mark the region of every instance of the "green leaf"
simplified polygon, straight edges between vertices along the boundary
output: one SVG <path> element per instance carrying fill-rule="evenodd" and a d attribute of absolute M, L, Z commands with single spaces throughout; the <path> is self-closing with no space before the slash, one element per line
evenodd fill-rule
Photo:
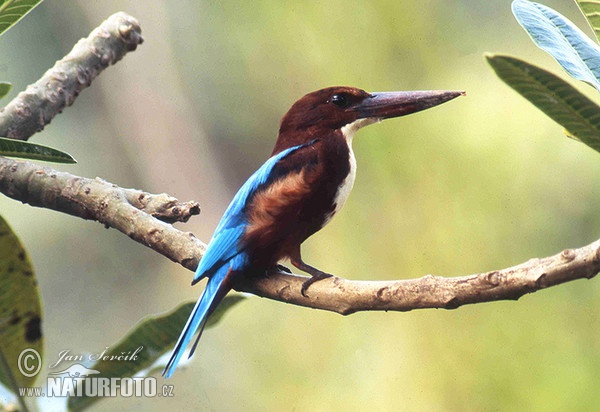
<path fill-rule="evenodd" d="M 43 0 L 0 0 L 0 35 L 14 25 L 41 2 Z"/>
<path fill-rule="evenodd" d="M 594 32 L 596 37 L 600 42 L 600 2 L 596 0 L 589 1 L 587 0 L 576 0 L 577 3 L 581 11 L 586 18 L 590 27 Z"/>
<path fill-rule="evenodd" d="M 76 163 L 76 160 L 69 154 L 46 146 L 35 144 L 19 140 L 11 139 L 0 137 L 0 155 L 4 156 L 31 159 L 59 163 Z"/>
<path fill-rule="evenodd" d="M 36 278 L 29 257 L 18 238 L 4 219 L 0 216 L 0 382 L 5 386 L 18 395 L 18 388 L 33 386 L 37 375 L 33 374 L 38 364 L 35 362 L 43 357 L 43 338 L 41 330 L 41 322 L 42 316 L 40 296 Z M 29 351 L 19 360 L 20 355 L 25 349 Z M 25 366 L 24 370 L 25 374 L 19 370 L 19 365 Z M 39 356 L 35 355 L 31 350 L 36 351 Z"/>
<path fill-rule="evenodd" d="M 131 377 L 149 368 L 162 356 L 173 348 L 196 302 L 190 302 L 181 305 L 172 312 L 155 316 L 149 316 L 143 319 L 118 343 L 106 351 L 104 361 L 100 360 L 89 367 L 101 373 L 92 377 L 120 378 Z M 206 328 L 212 327 L 220 321 L 224 313 L 245 298 L 240 295 L 229 295 L 224 299 L 210 318 Z M 81 396 L 82 397 L 69 397 L 68 406 L 70 410 L 82 410 L 102 398 Z M 109 360 L 111 356 L 126 354 L 135 354 L 136 360 L 125 361 Z M 85 387 L 83 387 L 81 393 L 85 394 Z"/>
<path fill-rule="evenodd" d="M 510 56 L 486 54 L 487 60 L 497 74 L 502 80 L 567 130 L 568 135 L 572 136 L 600 152 L 600 107 L 572 86 L 552 73 L 519 59 Z"/>
<path fill-rule="evenodd" d="M 10 91 L 12 87 L 12 84 L 10 83 L 4 82 L 0 82 L 0 99 L 5 97 Z"/>
<path fill-rule="evenodd" d="M 513 0 L 512 9 L 517 20 L 528 33 L 537 46 L 550 54 L 572 77 L 588 83 L 600 91 L 600 47 L 569 20 L 554 10 L 543 5 L 525 0 Z"/>

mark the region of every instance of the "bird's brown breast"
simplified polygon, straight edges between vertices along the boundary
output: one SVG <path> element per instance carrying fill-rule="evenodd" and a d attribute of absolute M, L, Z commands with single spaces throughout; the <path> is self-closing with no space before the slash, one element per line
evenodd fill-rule
<path fill-rule="evenodd" d="M 289 255 L 290 251 L 324 226 L 338 209 L 340 188 L 347 179 L 351 171 L 350 154 L 345 141 L 341 141 L 317 142 L 303 153 L 293 154 L 286 161 L 290 163 L 277 166 L 289 170 L 276 180 L 257 190 L 247 206 L 247 227 L 243 241 L 258 265 L 269 266 Z M 349 178 L 353 181 L 353 175 Z"/>

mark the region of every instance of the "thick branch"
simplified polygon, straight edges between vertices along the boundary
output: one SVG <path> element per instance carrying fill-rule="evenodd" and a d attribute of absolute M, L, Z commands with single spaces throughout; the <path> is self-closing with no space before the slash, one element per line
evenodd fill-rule
<path fill-rule="evenodd" d="M 401 311 L 428 308 L 454 309 L 462 305 L 500 300 L 512 300 L 541 289 L 581 278 L 591 278 L 600 271 L 600 240 L 582 248 L 566 250 L 554 256 L 541 259 L 533 259 L 520 265 L 502 270 L 451 278 L 428 275 L 417 279 L 390 281 L 353 281 L 336 277 L 317 282 L 310 287 L 307 299 L 299 292 L 306 277 L 284 274 L 244 279 L 238 282 L 236 289 L 287 303 L 346 314 L 362 311 L 384 310 Z M 192 203 L 181 204 L 168 195 L 153 195 L 130 189 L 124 189 L 99 179 L 86 179 L 24 161 L 18 161 L 0 157 L 0 192 L 12 198 L 34 206 L 48 208 L 101 223 L 116 229 L 189 269 L 194 270 L 206 246 L 190 233 L 180 231 L 147 213 L 171 210 L 171 217 L 185 215 L 180 220 L 186 221 L 193 212 L 185 212 Z"/>
<path fill-rule="evenodd" d="M 0 111 L 0 136 L 23 140 L 27 140 L 30 136 L 39 131 L 67 106 L 71 105 L 80 92 L 91 84 L 101 71 L 123 58 L 127 52 L 135 50 L 143 41 L 140 27 L 136 19 L 121 12 L 113 15 L 92 31 L 88 37 L 80 40 L 66 57 L 60 60 L 35 83 L 29 86 Z"/>
<path fill-rule="evenodd" d="M 195 202 L 182 203 L 173 197 L 166 194 L 155 195 L 133 189 L 124 189 L 98 178 L 88 179 L 61 172 L 29 162 L 0 157 L 0 192 L 12 198 L 34 206 L 48 208 L 86 219 L 98 221 L 108 227 L 112 227 L 126 234 L 133 239 L 151 248 L 190 269 L 194 270 L 205 245 L 190 233 L 181 232 L 165 222 L 185 222 L 193 215 L 200 214 L 200 206 Z"/>
<path fill-rule="evenodd" d="M 331 311 L 346 315 L 361 311 L 406 311 L 429 308 L 454 309 L 463 305 L 502 300 L 515 300 L 528 293 L 532 293 L 545 288 L 582 278 L 593 278 L 600 270 L 600 239 L 580 249 L 568 249 L 556 255 L 539 259 L 533 259 L 516 266 L 500 270 L 451 278 L 429 275 L 415 279 L 388 281 L 355 281 L 334 277 L 314 283 L 308 291 L 309 298 L 303 297 L 299 291 L 306 278 L 294 275 L 279 275 L 242 282 L 237 289 L 288 303 Z"/>

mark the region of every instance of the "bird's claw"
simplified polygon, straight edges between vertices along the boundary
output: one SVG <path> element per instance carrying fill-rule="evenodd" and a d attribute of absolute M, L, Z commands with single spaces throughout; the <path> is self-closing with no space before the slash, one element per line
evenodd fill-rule
<path fill-rule="evenodd" d="M 306 293 L 307 289 L 314 283 L 318 281 L 332 277 L 333 277 L 333 275 L 325 273 L 321 273 L 323 274 L 316 275 L 312 275 L 312 277 L 307 280 L 302 284 L 301 291 L 302 296 L 306 297 L 307 298 L 308 297 Z"/>

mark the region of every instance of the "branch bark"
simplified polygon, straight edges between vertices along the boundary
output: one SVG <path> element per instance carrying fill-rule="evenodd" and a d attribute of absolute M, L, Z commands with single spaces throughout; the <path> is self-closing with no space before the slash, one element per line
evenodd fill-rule
<path fill-rule="evenodd" d="M 593 278 L 600 270 L 600 240 L 578 249 L 568 249 L 556 255 L 540 259 L 532 259 L 520 265 L 500 270 L 451 278 L 429 275 L 416 279 L 389 281 L 356 281 L 335 277 L 317 282 L 311 286 L 306 297 L 301 294 L 301 285 L 308 278 L 292 274 L 280 274 L 239 280 L 235 286 L 236 290 L 291 304 L 336 312 L 345 315 L 360 311 L 407 311 L 415 309 L 436 308 L 453 309 L 463 305 L 501 300 L 515 300 L 526 294 L 580 278 Z M 101 223 L 125 233 L 129 237 L 193 271 L 207 246 L 190 233 L 181 231 L 151 215 L 156 214 L 165 221 L 185 221 L 199 210 L 195 202 L 181 203 L 167 195 L 154 195 L 131 189 L 124 189 L 100 179 L 88 179 L 27 162 L 0 157 L 0 192 L 14 199 L 34 206 L 47 208 Z"/>
<path fill-rule="evenodd" d="M 26 140 L 35 133 L 42 130 L 51 120 L 67 106 L 72 105 L 79 93 L 88 86 L 104 69 L 120 60 L 127 52 L 135 50 L 143 41 L 139 24 L 136 19 L 124 13 L 120 12 L 111 16 L 98 27 L 92 31 L 88 37 L 80 40 L 66 57 L 60 60 L 35 83 L 29 86 L 0 111 L 0 136 L 22 140 Z"/>
<path fill-rule="evenodd" d="M 359 311 L 406 311 L 431 308 L 454 309 L 464 305 L 503 300 L 516 300 L 522 296 L 549 287 L 582 278 L 593 278 L 600 270 L 600 239 L 588 245 L 577 249 L 568 249 L 549 257 L 532 259 L 519 265 L 500 270 L 450 278 L 431 275 L 427 275 L 420 278 L 394 281 L 357 281 L 333 277 L 314 283 L 308 291 L 309 298 L 303 297 L 300 292 L 301 285 L 307 278 L 295 275 L 278 275 L 273 277 L 245 280 L 236 289 L 288 303 L 335 312 L 346 316 Z"/>
<path fill-rule="evenodd" d="M 451 278 L 429 275 L 417 279 L 390 281 L 355 281 L 334 277 L 312 284 L 305 298 L 300 291 L 306 277 L 290 274 L 281 274 L 243 279 L 236 282 L 235 289 L 291 304 L 331 311 L 345 315 L 360 311 L 388 310 L 401 311 L 429 308 L 453 309 L 463 305 L 500 300 L 513 300 L 532 292 L 581 278 L 593 278 L 600 270 L 600 239 L 582 248 L 565 250 L 556 255 L 540 259 L 532 259 L 520 265 L 500 270 Z M 29 162 L 0 157 L 0 192 L 16 200 L 38 207 L 48 208 L 85 219 L 97 221 L 106 226 L 114 228 L 172 260 L 193 271 L 207 246 L 192 234 L 175 229 L 170 223 L 184 222 L 201 211 L 196 202 L 181 202 L 166 194 L 154 195 L 134 189 L 124 189 L 98 178 L 88 179 Z M 37 82 L 19 95 L 0 112 L 0 135 L 24 140 L 41 129 L 66 106 L 71 104 L 79 92 L 90 84 L 102 69 L 122 58 L 127 51 L 134 50 L 142 41 L 140 29 L 135 19 L 123 13 L 117 13 L 109 18 L 86 39 L 81 40 L 68 55 L 60 61 Z"/>
<path fill-rule="evenodd" d="M 200 213 L 200 208 L 197 202 L 180 202 L 175 198 L 166 194 L 155 195 L 133 189 L 124 189 L 98 178 L 88 179 L 29 162 L 10 159 L 0 156 L 0 191 L 9 197 L 37 207 L 42 207 L 62 212 L 85 219 L 98 221 L 108 227 L 115 228 L 138 242 L 143 244 L 190 269 L 195 269 L 198 261 L 206 246 L 192 234 L 179 231 L 166 222 L 185 222 L 192 216 Z"/>

